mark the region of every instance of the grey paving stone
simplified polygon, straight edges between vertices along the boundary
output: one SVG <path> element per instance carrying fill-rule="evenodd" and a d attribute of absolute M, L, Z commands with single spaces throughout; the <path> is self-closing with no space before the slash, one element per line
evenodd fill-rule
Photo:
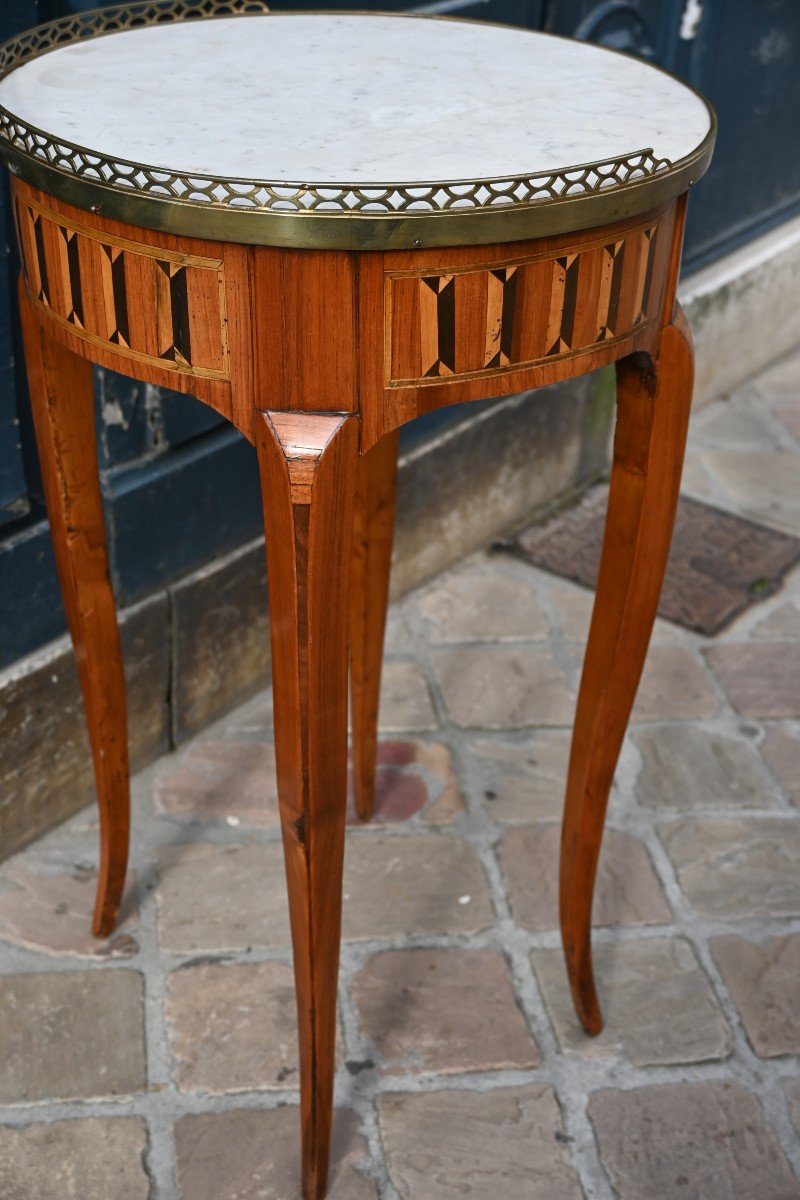
<path fill-rule="evenodd" d="M 431 657 L 438 684 L 449 714 L 456 724 L 465 728 L 496 729 L 570 724 L 574 713 L 575 697 L 563 670 L 547 647 L 541 646 L 499 647 L 464 646 L 435 651 Z"/>
<path fill-rule="evenodd" d="M 766 816 L 733 818 L 709 817 L 683 819 L 659 826 L 659 835 L 674 866 L 687 901 L 698 914 L 719 919 L 790 916 L 800 913 L 800 828 L 792 818 Z"/>
<path fill-rule="evenodd" d="M 652 645 L 649 651 L 631 718 L 632 722 L 660 720 L 684 720 L 713 717 L 718 710 L 718 702 L 710 679 L 703 666 L 692 653 L 684 649 L 667 645 Z"/>
<path fill-rule="evenodd" d="M 540 1057 L 515 999 L 508 968 L 502 956 L 491 950 L 416 949 L 385 952 L 372 957 L 351 982 L 351 991 L 359 1014 L 361 1031 L 367 1037 L 383 1065 L 381 1073 L 389 1075 L 437 1071 L 446 1074 L 473 1071 L 536 1067 Z"/>
<path fill-rule="evenodd" d="M 735 935 L 714 937 L 710 942 L 712 953 L 735 1003 L 754 1051 L 762 1057 L 772 1057 L 788 1054 L 800 1054 L 800 933 L 783 937 L 773 937 L 757 943 Z"/>
<path fill-rule="evenodd" d="M 798 1137 L 800 1137 L 800 1077 L 796 1078 L 788 1078 L 783 1080 L 782 1084 L 788 1106 L 790 1118 L 797 1132 Z"/>
<path fill-rule="evenodd" d="M 548 625 L 539 603 L 535 581 L 489 560 L 479 559 L 462 568 L 445 574 L 418 595 L 415 606 L 428 627 L 430 641 L 434 643 L 466 640 L 491 641 L 544 638 L 548 633 Z"/>
<path fill-rule="evenodd" d="M 571 734 L 568 730 L 548 729 L 538 731 L 523 742 L 510 742 L 497 738 L 483 738 L 472 743 L 471 749 L 475 757 L 477 770 L 473 786 L 486 803 L 491 817 L 500 821 L 559 820 L 562 813 Z"/>
<path fill-rule="evenodd" d="M 605 1022 L 603 1032 L 597 1037 L 587 1037 L 574 1014 L 561 950 L 533 950 L 532 960 L 561 1049 L 587 1058 L 605 1058 L 621 1056 L 637 1066 L 680 1064 L 726 1058 L 731 1048 L 730 1028 L 720 1009 L 708 979 L 689 944 L 681 938 L 656 938 L 595 946 L 593 953 L 594 969 Z"/>
<path fill-rule="evenodd" d="M 418 664 L 414 662 L 393 661 L 388 658 L 383 665 L 380 696 L 379 727 L 383 732 L 433 730 L 438 727 L 426 681 Z"/>
<path fill-rule="evenodd" d="M 783 718 L 800 716 L 800 643 L 784 642 L 754 642 L 750 643 L 722 643 L 709 646 L 704 653 L 733 707 L 743 716 L 755 718 Z"/>
<path fill-rule="evenodd" d="M 632 835 L 612 829 L 606 831 L 601 852 L 593 914 L 594 923 L 600 925 L 633 924 L 663 924 L 671 921 L 671 911 L 643 843 Z M 557 886 L 560 832 L 558 825 L 542 824 L 512 828 L 500 840 L 498 851 L 501 866 L 509 885 L 511 907 L 516 923 L 525 929 L 534 931 L 558 928 Z"/>
<path fill-rule="evenodd" d="M 298 1059 L 296 1009 L 293 969 L 281 962 L 251 964 L 201 964 L 180 969 L 170 975 L 166 997 L 166 1017 L 173 1063 L 173 1079 L 182 1092 L 204 1091 L 214 1094 L 297 1086 Z"/>
<path fill-rule="evenodd" d="M 553 1090 L 545 1084 L 480 1092 L 458 1090 L 414 1094 L 384 1093 L 377 1099 L 380 1128 L 391 1181 L 403 1200 L 452 1200 L 456 1195 L 476 1200 L 496 1200 L 507 1197 L 522 1200 L 582 1200 L 583 1193 L 576 1174 L 567 1159 L 558 1104 Z"/>
<path fill-rule="evenodd" d="M 567 640 L 585 643 L 587 637 L 594 600 L 594 593 L 577 585 L 554 580 L 548 581 L 550 601 L 555 613 L 562 634 Z"/>
<path fill-rule="evenodd" d="M 767 1200 L 798 1200 L 798 1184 L 757 1099 L 738 1082 L 710 1080 L 595 1092 L 589 1099 L 588 1112 L 595 1129 L 601 1154 L 619 1200 Z"/>
<path fill-rule="evenodd" d="M 288 1106 L 266 1111 L 242 1109 L 219 1113 L 193 1114 L 181 1117 L 175 1126 L 177 1180 L 184 1200 L 298 1200 L 300 1193 L 300 1119 L 298 1107 Z M 366 1145 L 355 1114 L 351 1110 L 337 1109 L 335 1113 L 328 1200 L 377 1200 L 376 1188 L 357 1170 L 365 1161 Z"/>
<path fill-rule="evenodd" d="M 147 1133 L 144 1119 L 136 1118 L 90 1118 L 30 1124 L 19 1128 L 0 1126 L 0 1194 L 4 1200 L 112 1200 L 150 1200 L 150 1182 L 144 1166 L 144 1156 L 147 1145 Z"/>
<path fill-rule="evenodd" d="M 279 827 L 279 818 L 274 746 L 272 737 L 261 740 L 221 740 L 197 739 L 181 754 L 166 760 L 154 783 L 153 794 L 157 810 L 167 815 L 205 822 L 224 822 L 231 816 L 237 825 Z"/>
<path fill-rule="evenodd" d="M 760 747 L 761 753 L 770 769 L 795 805 L 800 806 L 800 737 L 788 730 L 778 727 L 769 729 Z"/>
<path fill-rule="evenodd" d="M 58 973 L 33 973 L 0 977 L 0 1011 L 3 1015 L 3 1053 L 0 1065 L 0 1103 L 11 1104 L 52 1099 L 79 1099 L 123 1095 L 141 1090 L 146 1084 L 142 979 L 137 972 L 126 970 L 93 970 Z"/>
<path fill-rule="evenodd" d="M 467 934 L 477 932 L 492 923 L 493 915 L 485 876 L 473 848 L 461 838 L 435 833 L 398 837 L 365 835 L 360 833 L 348 840 L 345 857 L 344 909 L 343 923 L 344 936 L 351 939 L 382 938 L 428 933 Z"/>
<path fill-rule="evenodd" d="M 760 759 L 757 750 L 740 736 L 736 738 L 724 733 L 702 729 L 690 724 L 656 726 L 634 730 L 632 737 L 642 757 L 642 766 L 635 785 L 636 800 L 642 805 L 656 809 L 695 810 L 703 808 L 742 806 L 747 807 L 768 807 L 775 804 L 775 788 Z"/>
<path fill-rule="evenodd" d="M 753 628 L 752 635 L 755 638 L 786 640 L 800 640 L 800 605 L 789 599 L 771 612 L 771 614 L 763 619 Z"/>
<path fill-rule="evenodd" d="M 162 848 L 158 856 L 159 878 L 157 893 L 160 943 L 163 950 L 182 953 L 201 951 L 241 950 L 253 945 L 266 946 L 288 945 L 290 938 L 282 845 L 276 844 L 219 846 L 205 843 L 184 844 Z"/>
<path fill-rule="evenodd" d="M 113 933 L 105 939 L 97 939 L 91 934 L 97 877 L 96 870 L 75 867 L 69 872 L 54 872 L 31 851 L 4 865 L 0 874 L 5 889 L 0 895 L 0 939 L 18 946 L 55 956 L 67 955 L 89 959 L 129 957 L 139 951 L 135 933 L 137 921 L 136 884 L 134 872 L 129 873 L 119 919 Z"/>
<path fill-rule="evenodd" d="M 703 464 L 721 485 L 729 498 L 743 514 L 795 534 L 800 532 L 800 495 L 797 484 L 800 473 L 800 452 L 785 450 L 756 450 L 749 448 L 740 450 L 723 449 L 706 451 L 700 456 Z"/>

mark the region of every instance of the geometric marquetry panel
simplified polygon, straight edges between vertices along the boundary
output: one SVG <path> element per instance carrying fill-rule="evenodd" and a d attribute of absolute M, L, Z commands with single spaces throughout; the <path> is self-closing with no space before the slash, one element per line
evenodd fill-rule
<path fill-rule="evenodd" d="M 621 339 L 656 315 L 661 300 L 660 287 L 654 288 L 653 281 L 662 279 L 671 240 L 655 221 L 612 241 L 546 256 L 531 256 L 508 262 L 443 270 L 391 271 L 387 273 L 388 382 L 390 386 L 424 385 L 449 379 L 491 375 L 569 356 Z"/>
<path fill-rule="evenodd" d="M 16 196 L 15 213 L 24 273 L 30 294 L 57 321 L 85 341 L 108 348 L 123 357 L 185 374 L 226 380 L 230 378 L 222 260 L 178 253 L 99 233 Z"/>

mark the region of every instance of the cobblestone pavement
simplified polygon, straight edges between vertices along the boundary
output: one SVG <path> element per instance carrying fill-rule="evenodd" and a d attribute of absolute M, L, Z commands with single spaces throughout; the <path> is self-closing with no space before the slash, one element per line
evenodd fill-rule
<path fill-rule="evenodd" d="M 393 608 L 388 637 L 377 821 L 368 829 L 351 822 L 347 854 L 332 1200 L 579 1200 L 787 1200 L 800 1196 L 800 820 L 800 573 L 712 642 L 659 622 L 613 794 L 596 906 L 596 955 L 607 1028 L 595 1041 L 581 1034 L 569 1002 L 556 929 L 556 848 L 570 723 L 590 604 L 588 593 L 504 556 L 477 555 Z M 0 1069 L 0 1197 L 8 1200 L 295 1200 L 298 1136 L 294 1002 L 271 745 L 271 705 L 265 693 L 135 780 L 133 878 L 120 928 L 106 944 L 93 943 L 88 932 L 94 882 L 96 818 L 90 809 L 3 866 L 0 879 L 0 1005 L 3 1051 Z M 686 491 L 800 534 L 800 361 L 795 359 L 704 410 L 694 422 Z"/>

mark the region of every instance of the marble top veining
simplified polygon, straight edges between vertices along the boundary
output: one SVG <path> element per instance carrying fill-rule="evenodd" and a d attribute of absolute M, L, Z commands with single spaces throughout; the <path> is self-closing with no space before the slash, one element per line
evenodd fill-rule
<path fill-rule="evenodd" d="M 0 82 L 0 105 L 25 122 L 50 134 L 110 157 L 219 178 L 366 184 L 501 178 L 620 157 L 646 148 L 674 163 L 694 151 L 710 130 L 709 110 L 700 97 L 673 78 L 637 60 L 581 42 L 492 25 L 372 14 L 275 14 L 199 21 L 128 30 L 56 49 L 21 65 Z"/>

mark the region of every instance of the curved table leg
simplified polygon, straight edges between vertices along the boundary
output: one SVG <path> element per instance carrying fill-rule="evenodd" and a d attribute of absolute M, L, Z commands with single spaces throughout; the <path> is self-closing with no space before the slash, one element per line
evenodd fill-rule
<path fill-rule="evenodd" d="M 326 1188 L 332 1117 L 337 981 L 341 919 L 347 763 L 347 684 L 348 590 L 358 450 L 358 418 L 333 415 L 261 413 L 255 425 L 261 475 L 268 566 L 278 788 L 292 930 L 299 1025 L 303 1195 L 306 1200 L 320 1200 Z"/>
<path fill-rule="evenodd" d="M 601 1032 L 602 1020 L 593 977 L 590 940 L 593 891 L 609 791 L 645 659 L 664 576 L 676 510 L 693 385 L 693 360 L 690 336 L 682 313 L 677 306 L 673 323 L 663 328 L 655 366 L 648 355 L 632 355 L 617 364 L 618 410 L 609 500 L 599 575 L 580 688 L 571 750 L 561 844 L 560 911 L 562 938 L 574 1005 L 584 1027 L 591 1035 Z"/>
<path fill-rule="evenodd" d="M 354 789 L 357 811 L 363 821 L 372 816 L 375 779 L 379 698 L 395 515 L 398 435 L 396 429 L 384 437 L 359 460 L 351 575 L 350 634 L 350 662 Z"/>
<path fill-rule="evenodd" d="M 80 678 L 93 757 L 100 816 L 100 862 L 93 931 L 98 938 L 108 935 L 115 925 L 124 887 L 129 847 L 129 773 L 125 687 L 122 656 L 109 568 L 96 451 L 92 365 L 54 340 L 38 320 L 21 283 L 20 304 L 27 375 L 46 501 L 59 580 Z"/>

